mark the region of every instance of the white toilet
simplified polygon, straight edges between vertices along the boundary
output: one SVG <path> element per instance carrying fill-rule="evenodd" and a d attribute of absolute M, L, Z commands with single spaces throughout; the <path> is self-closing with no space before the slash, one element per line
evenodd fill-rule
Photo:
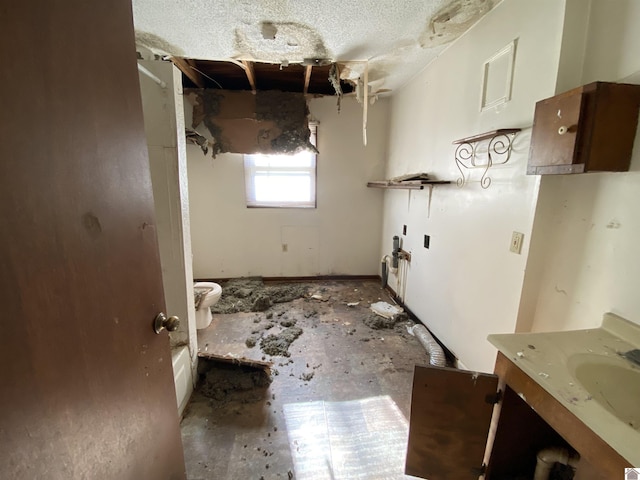
<path fill-rule="evenodd" d="M 210 307 L 217 303 L 221 297 L 222 289 L 220 285 L 210 282 L 196 282 L 194 285 L 194 293 L 196 293 L 196 329 L 202 329 L 207 328 L 210 324 L 212 320 L 212 316 Z M 198 292 L 204 295 L 198 302 L 197 297 Z"/>

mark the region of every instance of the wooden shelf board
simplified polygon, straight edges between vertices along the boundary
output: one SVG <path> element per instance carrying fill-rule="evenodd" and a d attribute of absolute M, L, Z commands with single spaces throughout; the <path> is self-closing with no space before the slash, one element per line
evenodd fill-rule
<path fill-rule="evenodd" d="M 440 185 L 453 183 L 451 181 L 437 180 L 420 180 L 418 181 L 392 182 L 390 181 L 373 181 L 367 183 L 367 187 L 373 188 L 390 189 L 423 190 L 425 186 L 434 185 Z"/>
<path fill-rule="evenodd" d="M 452 143 L 455 144 L 473 143 L 492 138 L 499 135 L 506 135 L 516 133 L 522 130 L 519 128 L 511 128 L 507 129 L 499 129 L 488 132 L 465 138 L 453 141 Z"/>

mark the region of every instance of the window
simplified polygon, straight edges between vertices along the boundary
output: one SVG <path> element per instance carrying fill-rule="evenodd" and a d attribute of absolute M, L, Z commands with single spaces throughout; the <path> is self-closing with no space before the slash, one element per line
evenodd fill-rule
<path fill-rule="evenodd" d="M 316 208 L 316 154 L 309 151 L 303 151 L 293 155 L 271 155 L 253 154 L 244 156 L 247 207 Z M 311 135 L 310 140 L 312 144 L 316 146 L 316 125 L 310 125 Z"/>

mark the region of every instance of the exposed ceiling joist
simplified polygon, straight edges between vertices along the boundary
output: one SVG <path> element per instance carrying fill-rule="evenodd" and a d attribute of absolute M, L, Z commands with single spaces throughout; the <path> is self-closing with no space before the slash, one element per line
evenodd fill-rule
<path fill-rule="evenodd" d="M 305 71 L 304 87 L 303 90 L 304 95 L 308 94 L 308 89 L 310 81 L 312 69 L 312 65 L 307 65 Z"/>
<path fill-rule="evenodd" d="M 250 84 L 251 88 L 254 93 L 256 92 L 256 85 L 254 68 L 253 67 L 253 63 L 248 61 L 242 61 L 242 63 L 245 67 L 245 73 Z"/>
<path fill-rule="evenodd" d="M 193 64 L 191 60 L 178 57 L 171 57 L 171 60 L 177 68 L 199 88 L 205 88 L 205 81 L 203 77 L 199 72 L 195 70 Z"/>
<path fill-rule="evenodd" d="M 321 66 L 313 65 L 291 64 L 285 67 L 279 64 L 229 59 L 222 61 L 211 61 L 179 58 L 184 69 L 179 67 L 183 72 L 183 80 L 185 88 L 212 88 L 228 90 L 266 91 L 271 90 L 276 90 L 288 92 L 304 92 L 308 95 L 336 95 L 336 89 L 329 80 L 331 65 Z M 348 81 L 336 79 L 339 83 L 340 89 L 345 95 L 354 90 L 354 83 Z M 195 73 L 204 82 L 204 87 L 192 81 Z"/>

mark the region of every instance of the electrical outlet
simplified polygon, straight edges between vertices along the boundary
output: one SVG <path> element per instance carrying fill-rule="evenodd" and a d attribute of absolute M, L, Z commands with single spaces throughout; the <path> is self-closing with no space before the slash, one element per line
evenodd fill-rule
<path fill-rule="evenodd" d="M 406 235 L 407 231 L 407 226 L 405 225 L 403 225 L 402 234 L 405 235 Z"/>
<path fill-rule="evenodd" d="M 510 251 L 514 253 L 519 254 L 521 253 L 522 246 L 524 239 L 524 234 L 519 232 L 513 231 L 511 239 L 510 247 Z"/>
<path fill-rule="evenodd" d="M 429 249 L 430 243 L 430 236 L 428 235 L 424 235 L 424 248 Z"/>

